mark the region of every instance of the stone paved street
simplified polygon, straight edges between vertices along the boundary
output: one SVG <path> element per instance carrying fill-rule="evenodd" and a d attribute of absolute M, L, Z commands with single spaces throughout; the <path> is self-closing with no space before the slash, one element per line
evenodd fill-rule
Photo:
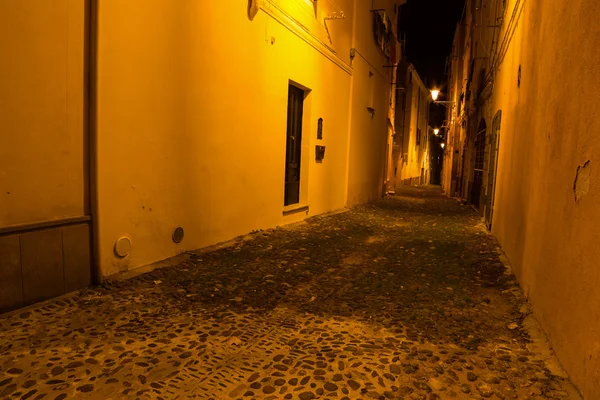
<path fill-rule="evenodd" d="M 541 339 L 534 339 L 525 328 L 531 319 L 514 277 L 507 272 L 501 252 L 473 210 L 439 194 L 438 187 L 408 188 L 377 203 L 354 208 L 348 212 L 316 218 L 289 227 L 256 233 L 214 252 L 189 253 L 187 261 L 127 280 L 89 289 L 68 297 L 0 316 L 0 398 L 5 399 L 303 399 L 489 399 L 579 398 L 569 383 L 552 364 Z"/>

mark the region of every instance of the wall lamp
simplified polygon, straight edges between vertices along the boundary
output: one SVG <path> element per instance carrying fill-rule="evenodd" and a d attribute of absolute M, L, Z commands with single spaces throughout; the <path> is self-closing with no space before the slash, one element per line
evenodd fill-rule
<path fill-rule="evenodd" d="M 452 104 L 456 102 L 452 101 L 437 101 L 438 95 L 439 97 L 440 91 L 435 89 L 433 90 L 431 90 L 431 96 L 435 104 L 441 104 L 445 106 L 447 105 L 445 104 Z"/>

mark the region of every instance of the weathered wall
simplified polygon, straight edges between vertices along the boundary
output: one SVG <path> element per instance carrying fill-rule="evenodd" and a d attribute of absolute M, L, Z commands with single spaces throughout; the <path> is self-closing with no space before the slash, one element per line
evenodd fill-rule
<path fill-rule="evenodd" d="M 511 0 L 508 4 L 502 38 L 515 6 L 519 6 L 514 32 L 509 34 L 510 44 L 505 54 L 501 54 L 499 69 L 494 88 L 494 102 L 488 115 L 502 109 L 502 120 L 496 194 L 492 229 L 508 255 L 519 279 L 546 331 L 563 365 L 587 399 L 597 399 L 600 389 L 600 276 L 598 267 L 600 230 L 600 176 L 598 171 L 600 148 L 597 123 L 600 113 L 597 91 L 600 84 L 600 69 L 597 50 L 600 43 L 600 26 L 596 23 L 600 11 L 600 3 L 581 0 L 559 2 Z M 576 202 L 574 188 L 577 167 L 589 161 L 589 193 Z M 518 88 L 519 65 L 521 69 L 521 84 Z"/>
<path fill-rule="evenodd" d="M 85 169 L 84 88 L 84 2 L 65 1 L 0 0 L 0 130 L 0 227 L 85 215 L 86 173 Z"/>
<path fill-rule="evenodd" d="M 301 202 L 309 206 L 308 213 L 294 215 L 296 219 L 345 207 L 347 196 L 366 202 L 383 179 L 383 149 L 376 140 L 349 152 L 349 144 L 361 141 L 363 135 L 385 143 L 385 123 L 378 129 L 354 134 L 368 119 L 358 118 L 349 141 L 351 84 L 353 78 L 352 98 L 367 105 L 368 70 L 356 56 L 353 72 L 349 66 L 355 1 L 349 0 L 337 1 L 347 18 L 328 22 L 332 43 L 322 27 L 312 27 L 310 38 L 293 28 L 294 24 L 284 18 L 277 19 L 260 10 L 252 22 L 248 19 L 245 1 L 211 2 L 158 0 L 153 2 L 106 0 L 99 7 L 98 94 L 98 180 L 99 244 L 102 274 L 106 275 L 148 264 L 188 250 L 210 245 L 256 229 L 269 228 L 293 220 L 282 215 L 283 207 L 288 83 L 292 81 L 309 90 L 304 106 Z M 367 177 L 359 175 L 348 182 L 348 162 L 354 159 L 368 160 L 369 182 L 376 180 L 374 185 L 363 190 Z M 261 2 L 274 15 L 294 14 L 296 7 L 307 6 L 309 2 L 291 1 Z M 114 242 L 124 234 L 132 239 L 131 253 L 125 258 L 117 258 L 113 252 Z M 185 228 L 185 237 L 181 245 L 171 242 L 171 232 L 177 224 Z M 314 162 L 316 144 L 327 146 L 323 163 Z M 324 118 L 323 140 L 316 140 L 317 118 Z M 367 59 L 374 45 L 372 30 L 367 33 L 372 47 L 360 43 Z M 376 94 L 378 105 L 388 99 L 380 82 Z M 363 10 L 363 2 L 356 2 L 371 23 L 370 6 Z M 371 123 L 376 124 L 387 115 L 382 103 L 381 113 Z M 376 67 L 384 66 L 383 60 L 377 59 Z"/>

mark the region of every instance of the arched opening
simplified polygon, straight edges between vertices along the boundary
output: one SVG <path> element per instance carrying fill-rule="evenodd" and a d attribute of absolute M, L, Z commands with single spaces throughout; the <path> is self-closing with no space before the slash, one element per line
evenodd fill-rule
<path fill-rule="evenodd" d="M 479 210 L 481 210 L 481 193 L 483 185 L 483 178 L 484 162 L 486 138 L 487 127 L 486 124 L 485 119 L 482 118 L 479 124 L 475 140 L 475 158 L 473 180 L 473 184 L 471 190 L 471 204 Z"/>

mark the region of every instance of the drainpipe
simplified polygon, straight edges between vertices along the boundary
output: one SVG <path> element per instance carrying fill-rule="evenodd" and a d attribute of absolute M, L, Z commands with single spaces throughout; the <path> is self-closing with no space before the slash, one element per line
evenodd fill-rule
<path fill-rule="evenodd" d="M 98 173 L 97 122 L 96 114 L 97 106 L 97 53 L 98 31 L 98 6 L 99 0 L 89 0 L 85 2 L 85 18 L 87 26 L 86 33 L 86 63 L 85 67 L 87 71 L 86 93 L 85 98 L 87 103 L 85 108 L 86 116 L 86 123 L 88 139 L 88 177 L 89 181 L 88 190 L 90 213 L 91 217 L 90 238 L 91 266 L 92 264 L 91 278 L 93 284 L 100 284 L 103 280 L 103 275 L 101 270 L 100 261 L 99 219 L 98 204 Z"/>

